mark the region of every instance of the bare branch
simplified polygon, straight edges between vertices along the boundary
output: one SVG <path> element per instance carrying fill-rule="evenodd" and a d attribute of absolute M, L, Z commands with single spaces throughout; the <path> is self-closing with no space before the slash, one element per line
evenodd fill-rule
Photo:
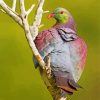
<path fill-rule="evenodd" d="M 31 48 L 34 55 L 38 61 L 40 65 L 44 70 L 45 66 L 45 63 L 42 58 L 37 49 L 34 43 L 33 39 L 31 35 L 29 26 L 28 22 L 27 17 L 28 16 L 25 10 L 24 0 L 20 0 L 20 5 L 21 15 L 22 21 L 26 35 L 26 37 Z"/>
<path fill-rule="evenodd" d="M 42 17 L 43 12 L 43 8 L 42 10 L 43 6 L 45 0 L 39 0 L 39 3 L 37 11 L 35 18 L 35 22 L 34 20 L 32 27 L 31 25 L 30 29 L 33 39 L 34 40 L 38 34 L 38 28 L 40 25 Z"/>
<path fill-rule="evenodd" d="M 43 11 L 42 7 L 43 9 L 44 0 L 39 0 L 39 3 L 36 16 L 35 15 L 35 20 L 33 24 L 34 25 L 35 25 L 39 26 L 41 22 Z"/>
<path fill-rule="evenodd" d="M 18 1 L 14 0 L 13 0 L 12 9 L 14 12 L 16 9 L 16 2 Z"/>
<path fill-rule="evenodd" d="M 29 15 L 35 6 L 35 4 L 33 4 L 27 12 L 27 15 Z"/>
<path fill-rule="evenodd" d="M 20 17 L 18 16 L 20 15 L 13 11 L 12 10 L 8 5 L 7 7 L 6 3 L 2 0 L 0 1 L 0 5 L 5 12 L 10 16 L 19 24 L 22 26 L 22 21 Z"/>
<path fill-rule="evenodd" d="M 20 6 L 21 14 L 25 14 L 26 13 L 25 9 L 24 0 L 20 0 Z"/>
<path fill-rule="evenodd" d="M 24 28 L 26 35 L 26 37 L 31 48 L 34 55 L 38 61 L 40 65 L 44 70 L 45 66 L 45 63 L 42 58 L 37 49 L 34 43 L 30 30 L 27 17 L 28 17 L 28 15 L 26 11 L 25 10 L 24 0 L 20 0 L 20 5 L 21 15 L 17 14 L 14 10 L 16 8 L 15 5 L 15 0 L 13 3 L 14 7 L 13 5 L 13 10 L 8 6 L 6 4 L 3 0 L 0 0 L 0 5 L 6 13 L 10 16 L 18 23 Z M 38 34 L 38 26 L 40 25 L 43 11 L 42 12 L 43 3 L 44 5 L 44 0 L 40 0 L 39 3 L 39 8 L 38 6 L 37 14 L 35 18 L 34 26 L 33 30 L 34 28 L 34 34 L 37 34 L 35 36 Z M 34 6 L 32 6 L 28 11 L 28 13 L 30 13 Z M 33 38 L 35 39 L 35 37 Z"/>

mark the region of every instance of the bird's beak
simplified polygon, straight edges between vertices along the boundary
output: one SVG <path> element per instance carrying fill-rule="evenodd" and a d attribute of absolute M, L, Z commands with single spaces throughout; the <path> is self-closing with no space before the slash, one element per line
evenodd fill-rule
<path fill-rule="evenodd" d="M 55 14 L 52 13 L 48 15 L 48 19 L 53 18 L 54 18 Z"/>

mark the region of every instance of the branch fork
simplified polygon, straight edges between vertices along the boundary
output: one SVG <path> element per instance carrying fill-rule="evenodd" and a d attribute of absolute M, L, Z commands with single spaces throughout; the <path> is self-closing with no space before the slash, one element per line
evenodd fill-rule
<path fill-rule="evenodd" d="M 35 45 L 34 41 L 37 35 L 38 35 L 38 31 L 40 27 L 44 26 L 39 24 L 41 24 L 41 22 L 43 11 L 43 5 L 45 0 L 39 0 L 37 12 L 35 17 L 35 21 L 32 22 L 34 23 L 30 26 L 28 22 L 28 16 L 31 12 L 35 6 L 35 4 L 33 4 L 26 12 L 25 7 L 24 0 L 19 0 L 20 4 L 21 15 L 20 13 L 19 15 L 16 11 L 16 6 L 17 0 L 13 0 L 12 7 L 10 7 L 3 1 L 5 0 L 0 0 L 0 6 L 1 6 L 3 10 L 1 10 L 10 16 L 24 29 L 26 37 L 28 41 L 29 45 L 30 46 L 32 51 L 34 55 L 38 61 L 40 65 L 43 69 L 46 69 L 45 66 L 46 65 L 44 61 L 38 51 Z"/>

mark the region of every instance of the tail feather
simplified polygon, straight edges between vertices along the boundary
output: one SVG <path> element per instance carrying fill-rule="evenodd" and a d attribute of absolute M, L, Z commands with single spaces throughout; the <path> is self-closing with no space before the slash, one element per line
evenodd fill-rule
<path fill-rule="evenodd" d="M 77 90 L 77 88 L 82 88 L 80 85 L 73 80 L 69 79 L 68 82 L 69 85 Z"/>
<path fill-rule="evenodd" d="M 76 91 L 79 89 L 77 88 L 83 88 L 73 80 L 68 79 L 67 82 L 66 86 L 60 85 L 62 86 L 57 86 L 59 87 L 63 90 L 67 92 L 67 93 L 71 95 Z"/>
<path fill-rule="evenodd" d="M 68 92 L 73 93 L 75 90 L 73 88 L 66 86 L 57 86 L 64 90 Z"/>
<path fill-rule="evenodd" d="M 54 75 L 57 87 L 61 88 L 62 90 L 66 91 L 67 94 L 73 94 L 76 90 L 77 92 L 78 88 L 83 88 L 75 82 L 73 78 L 74 77 L 71 77 L 70 73 L 63 72 L 59 71 L 60 72 L 54 72 Z"/>

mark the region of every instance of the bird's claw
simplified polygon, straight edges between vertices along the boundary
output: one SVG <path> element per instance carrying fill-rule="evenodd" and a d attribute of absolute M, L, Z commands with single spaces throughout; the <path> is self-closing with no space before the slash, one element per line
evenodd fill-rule
<path fill-rule="evenodd" d="M 50 77 L 51 79 L 51 71 L 50 62 L 50 58 L 51 57 L 47 56 L 47 62 L 45 67 L 46 73 L 49 79 Z"/>
<path fill-rule="evenodd" d="M 47 66 L 46 67 L 46 73 L 49 79 L 51 76 L 51 68 Z"/>

